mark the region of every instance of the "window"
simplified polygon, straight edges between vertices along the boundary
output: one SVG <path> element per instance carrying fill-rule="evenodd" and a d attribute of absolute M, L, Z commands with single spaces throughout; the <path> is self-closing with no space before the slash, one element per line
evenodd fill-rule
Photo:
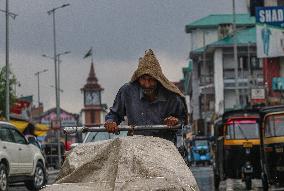
<path fill-rule="evenodd" d="M 195 140 L 195 144 L 196 148 L 198 146 L 208 146 L 208 141 L 206 140 Z"/>
<path fill-rule="evenodd" d="M 256 123 L 242 123 L 235 121 L 227 125 L 226 139 L 255 139 L 259 138 L 258 128 L 258 124 Z"/>
<path fill-rule="evenodd" d="M 13 142 L 14 142 L 14 140 L 11 134 L 12 133 L 10 133 L 8 128 L 0 127 L 0 138 L 2 141 Z"/>
<path fill-rule="evenodd" d="M 90 123 L 94 124 L 95 123 L 96 123 L 95 119 L 96 117 L 95 116 L 96 112 L 94 111 L 90 111 Z"/>
<path fill-rule="evenodd" d="M 265 137 L 271 137 L 280 136 L 284 136 L 284 114 L 277 114 L 279 115 L 274 115 L 268 116 L 265 122 Z"/>
<path fill-rule="evenodd" d="M 10 129 L 10 132 L 11 130 L 13 137 L 14 135 L 15 142 L 19 144 L 27 144 L 26 140 L 23 135 L 22 135 L 17 131 L 14 129 Z"/>
<path fill-rule="evenodd" d="M 105 132 L 90 132 L 87 136 L 86 140 L 83 142 L 94 142 L 99 141 L 106 140 L 110 139 L 110 137 L 109 133 Z"/>

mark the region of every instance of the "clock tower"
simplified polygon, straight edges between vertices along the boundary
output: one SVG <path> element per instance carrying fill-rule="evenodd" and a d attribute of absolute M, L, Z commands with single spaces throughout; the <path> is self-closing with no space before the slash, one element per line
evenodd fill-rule
<path fill-rule="evenodd" d="M 83 93 L 84 97 L 84 107 L 82 110 L 85 126 L 92 126 L 103 123 L 104 118 L 105 110 L 101 102 L 101 92 L 104 90 L 98 82 L 98 80 L 95 74 L 95 71 L 93 61 L 91 64 L 89 75 L 87 79 L 87 81 L 83 88 L 81 88 L 81 92 Z"/>

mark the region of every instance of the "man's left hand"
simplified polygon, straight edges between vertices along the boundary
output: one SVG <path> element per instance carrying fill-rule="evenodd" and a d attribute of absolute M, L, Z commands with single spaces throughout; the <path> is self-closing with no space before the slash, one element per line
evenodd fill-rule
<path fill-rule="evenodd" d="M 172 126 L 176 126 L 177 125 L 179 121 L 176 117 L 170 116 L 168 117 L 165 119 L 164 118 L 164 122 L 166 125 L 171 127 Z"/>

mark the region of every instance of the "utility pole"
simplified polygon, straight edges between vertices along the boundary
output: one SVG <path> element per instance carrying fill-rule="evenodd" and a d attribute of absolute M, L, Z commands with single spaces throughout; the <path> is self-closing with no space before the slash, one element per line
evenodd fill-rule
<path fill-rule="evenodd" d="M 44 70 L 36 72 L 35 75 L 36 77 L 37 75 L 38 89 L 38 106 L 40 106 L 40 81 L 39 76 L 40 74 L 48 71 L 49 70 L 45 69 Z"/>
<path fill-rule="evenodd" d="M 206 50 L 205 45 L 206 47 L 206 42 L 205 29 L 203 29 L 203 49 L 204 47 L 203 56 L 203 67 L 207 68 L 205 67 L 206 63 Z M 204 114 L 207 114 L 208 109 L 207 108 L 207 100 L 206 87 L 203 96 L 204 94 Z M 207 136 L 207 131 L 208 131 L 206 119 L 207 117 L 207 115 L 203 115 L 204 117 L 204 135 Z M 206 80 L 206 75 L 205 78 Z"/>
<path fill-rule="evenodd" d="M 234 53 L 234 62 L 235 70 L 234 68 L 235 76 L 235 88 L 236 102 L 236 106 L 239 106 L 240 104 L 239 96 L 239 92 L 238 75 L 238 60 L 237 45 L 236 28 L 236 21 L 235 4 L 235 0 L 231 0 L 233 1 L 233 37 L 234 47 L 233 45 Z"/>
<path fill-rule="evenodd" d="M 64 4 L 60 6 L 47 11 L 48 15 L 51 15 L 52 13 L 53 23 L 53 39 L 54 51 L 54 55 L 53 60 L 54 58 L 55 72 L 55 87 L 56 105 L 56 126 L 60 125 L 59 126 L 59 128 L 57 131 L 57 135 L 58 153 L 58 165 L 60 166 L 62 161 L 61 158 L 61 153 L 60 134 L 61 128 L 60 111 L 59 100 L 58 81 L 57 61 L 56 42 L 56 36 L 55 17 L 55 11 L 58 9 L 66 7 L 70 5 L 71 4 Z"/>
<path fill-rule="evenodd" d="M 5 65 L 6 69 L 5 74 L 6 85 L 5 92 L 5 104 L 6 120 L 9 121 L 10 119 L 10 93 L 9 89 L 10 84 L 9 75 L 10 70 L 9 63 L 9 16 L 10 16 L 14 19 L 15 19 L 17 15 L 13 13 L 9 12 L 9 0 L 6 0 L 6 10 L 0 10 L 0 11 L 5 13 L 6 17 L 6 50 Z"/>
<path fill-rule="evenodd" d="M 9 121 L 10 121 L 10 95 L 9 87 L 10 83 L 9 78 L 9 46 L 9 0 L 6 0 L 6 120 Z"/>

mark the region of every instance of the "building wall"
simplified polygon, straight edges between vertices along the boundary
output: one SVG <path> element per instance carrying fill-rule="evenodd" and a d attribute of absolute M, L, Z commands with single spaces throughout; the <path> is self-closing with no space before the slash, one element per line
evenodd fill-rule
<path fill-rule="evenodd" d="M 200 94 L 199 87 L 198 68 L 198 63 L 194 62 L 193 61 L 192 76 L 192 103 L 193 120 L 196 120 L 200 118 L 200 113 L 199 102 L 199 98 Z"/>
<path fill-rule="evenodd" d="M 218 40 L 218 34 L 217 29 L 198 29 L 200 30 L 196 30 L 192 31 L 191 36 L 191 41 L 192 45 L 191 50 L 194 50 L 200 48 L 204 46 L 204 44 L 209 44 Z M 205 38 L 203 36 L 204 34 L 205 36 Z M 205 40 L 205 42 L 204 43 L 204 38 Z"/>
<path fill-rule="evenodd" d="M 264 1 L 265 5 L 266 6 L 277 6 L 277 0 L 266 0 Z"/>
<path fill-rule="evenodd" d="M 214 53 L 214 77 L 215 95 L 215 113 L 220 114 L 222 114 L 224 110 L 224 91 L 223 72 L 223 53 L 222 49 L 217 49 Z"/>
<path fill-rule="evenodd" d="M 233 55 L 224 55 L 224 69 L 234 69 L 235 68 L 234 57 Z"/>
<path fill-rule="evenodd" d="M 224 109 L 233 108 L 234 108 L 234 107 L 236 100 L 235 90 L 224 90 L 224 94 L 225 100 L 224 105 Z"/>
<path fill-rule="evenodd" d="M 284 77 L 284 57 L 280 57 L 280 76 L 283 77 Z"/>

